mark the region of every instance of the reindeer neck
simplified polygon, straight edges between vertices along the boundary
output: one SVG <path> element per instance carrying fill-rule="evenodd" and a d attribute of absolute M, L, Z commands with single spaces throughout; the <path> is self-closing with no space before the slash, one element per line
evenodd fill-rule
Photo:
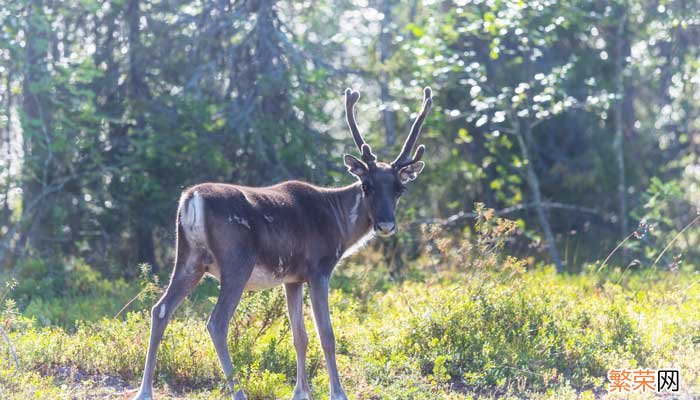
<path fill-rule="evenodd" d="M 369 215 L 369 211 L 363 198 L 360 181 L 353 184 L 342 188 L 333 189 L 334 199 L 333 204 L 342 239 L 341 247 L 345 250 L 351 247 L 370 232 L 371 228 L 371 221 Z"/>

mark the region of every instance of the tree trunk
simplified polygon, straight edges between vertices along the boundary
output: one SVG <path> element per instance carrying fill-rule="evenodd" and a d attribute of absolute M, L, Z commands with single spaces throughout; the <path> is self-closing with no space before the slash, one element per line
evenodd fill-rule
<path fill-rule="evenodd" d="M 128 25 L 128 42 L 129 46 L 128 53 L 128 72 L 127 95 L 131 107 L 134 107 L 133 101 L 139 101 L 148 96 L 148 91 L 144 79 L 145 72 L 144 53 L 140 39 L 140 19 L 141 17 L 139 0 L 131 0 L 127 6 L 126 13 L 126 18 Z"/>
<path fill-rule="evenodd" d="M 626 47 L 624 36 L 626 24 L 626 12 L 623 12 L 622 18 L 618 27 L 617 34 L 616 59 L 615 66 L 615 91 L 618 97 L 614 109 L 614 148 L 618 178 L 617 188 L 620 226 L 620 241 L 624 240 L 629 235 L 627 198 L 626 193 L 627 188 L 626 181 L 624 150 L 624 130 L 623 109 L 625 105 L 623 97 L 625 93 L 624 80 L 624 62 L 626 55 L 624 49 Z M 627 247 L 623 247 L 623 264 L 626 264 L 629 257 L 629 251 Z"/>
<path fill-rule="evenodd" d="M 381 71 L 379 79 L 380 89 L 380 98 L 383 106 L 382 115 L 382 119 L 385 131 L 385 138 L 388 149 L 394 144 L 396 136 L 396 123 L 395 114 L 391 105 L 392 99 L 389 87 L 389 77 L 386 68 L 385 63 L 391 56 L 391 39 L 390 34 L 391 30 L 390 25 L 392 21 L 391 16 L 392 4 L 392 0 L 383 0 L 382 5 L 382 10 L 384 17 L 381 24 L 381 30 L 379 38 L 379 44 Z"/>
<path fill-rule="evenodd" d="M 533 199 L 539 223 L 544 234 L 549 251 L 558 273 L 564 273 L 564 268 L 556 247 L 555 241 L 542 201 L 539 180 L 534 168 L 534 164 L 529 156 L 528 143 L 532 143 L 531 134 L 531 126 L 529 121 L 518 119 L 516 125 L 515 133 L 521 150 L 521 154 L 526 167 L 526 174 L 527 180 Z"/>
<path fill-rule="evenodd" d="M 10 190 L 12 186 L 13 162 L 12 141 L 12 114 L 13 98 L 12 94 L 13 68 L 11 65 L 8 69 L 6 79 L 6 86 L 4 90 L 5 114 L 6 124 L 3 137 L 3 144 L 5 156 L 5 160 L 3 164 L 6 169 L 5 172 L 7 174 L 5 184 L 3 190 L 3 206 L 0 212 L 0 228 L 4 225 L 10 223 L 11 211 L 9 205 Z"/>
<path fill-rule="evenodd" d="M 0 271 L 4 270 L 6 266 L 12 264 L 12 257 L 8 254 L 10 251 L 10 245 L 14 237 L 14 230 L 12 224 L 12 212 L 9 205 L 10 201 L 10 192 L 15 182 L 13 163 L 14 156 L 12 150 L 12 145 L 13 141 L 12 134 L 12 116 L 13 98 L 12 94 L 13 72 L 13 65 L 7 69 L 6 84 L 4 91 L 6 127 L 4 134 L 3 141 L 5 161 L 4 165 L 6 174 L 3 192 L 3 205 L 0 214 L 0 230 L 6 229 L 4 237 L 0 238 Z"/>
<path fill-rule="evenodd" d="M 153 236 L 151 229 L 148 223 L 144 221 L 143 223 L 137 223 L 135 231 L 135 238 L 137 249 L 137 258 L 139 263 L 147 263 L 150 265 L 152 273 L 157 273 L 159 269 L 158 265 L 156 261 Z"/>
<path fill-rule="evenodd" d="M 52 159 L 50 138 L 47 123 L 48 104 L 42 91 L 35 86 L 45 80 L 48 73 L 46 66 L 46 58 L 48 47 L 48 23 L 43 12 L 44 4 L 42 0 L 35 0 L 27 6 L 26 25 L 25 29 L 26 41 L 23 64 L 22 103 L 23 117 L 21 121 L 23 136 L 22 196 L 24 205 L 20 223 L 18 243 L 15 250 L 19 253 L 23 252 L 26 246 L 30 245 L 36 249 L 40 249 L 39 240 L 42 232 L 50 230 L 41 221 L 46 213 L 46 207 L 41 206 L 32 210 L 25 206 L 31 199 L 38 198 L 48 183 Z"/>
<path fill-rule="evenodd" d="M 140 38 L 140 22 L 141 16 L 139 0 L 132 0 L 128 3 L 125 16 L 128 27 L 128 41 L 129 45 L 128 58 L 128 77 L 126 91 L 128 108 L 127 112 L 135 117 L 135 130 L 137 135 L 142 135 L 147 125 L 142 112 L 134 111 L 144 106 L 150 95 L 145 79 L 145 54 Z M 160 269 L 156 261 L 153 235 L 151 225 L 151 219 L 144 208 L 138 217 L 134 230 L 137 249 L 137 261 L 149 264 L 153 273 L 157 273 Z M 125 128 L 123 134 L 127 134 L 129 128 Z M 147 203 L 148 199 L 142 199 L 143 203 Z"/>

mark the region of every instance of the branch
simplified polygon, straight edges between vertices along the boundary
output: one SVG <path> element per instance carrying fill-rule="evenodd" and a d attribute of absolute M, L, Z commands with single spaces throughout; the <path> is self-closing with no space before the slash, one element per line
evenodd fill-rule
<path fill-rule="evenodd" d="M 2 265 L 4 261 L 5 251 L 9 249 L 9 243 L 13 238 L 15 233 L 25 221 L 30 220 L 34 212 L 42 203 L 46 198 L 53 194 L 62 190 L 66 184 L 80 176 L 82 174 L 73 173 L 43 188 L 41 192 L 28 203 L 21 218 L 9 228 L 2 241 L 0 241 L 0 254 L 0 265 Z"/>
<path fill-rule="evenodd" d="M 475 219 L 479 216 L 473 212 L 466 212 L 462 211 L 445 218 L 430 218 L 411 221 L 403 225 L 432 224 L 447 226 L 454 224 L 459 221 L 465 219 Z M 609 220 L 604 214 L 597 210 L 589 207 L 568 204 L 556 202 L 542 202 L 541 207 L 548 209 L 555 209 L 576 212 L 586 214 L 594 215 L 605 221 Z M 502 216 L 536 207 L 535 203 L 520 204 L 495 211 L 495 215 Z"/>
<path fill-rule="evenodd" d="M 9 351 L 11 354 L 13 358 L 16 365 L 18 371 L 21 372 L 21 365 L 20 363 L 14 347 L 5 329 L 0 324 L 0 330 L 6 341 L 8 345 Z"/>

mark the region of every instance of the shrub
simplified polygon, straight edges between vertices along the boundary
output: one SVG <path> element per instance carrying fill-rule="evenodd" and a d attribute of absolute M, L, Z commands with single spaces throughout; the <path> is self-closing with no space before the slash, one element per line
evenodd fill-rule
<path fill-rule="evenodd" d="M 575 288 L 564 285 L 544 286 L 540 281 L 544 277 L 542 273 L 530 275 L 520 281 L 506 284 L 490 284 L 486 282 L 466 282 L 462 285 L 450 285 L 433 289 L 422 296 L 411 297 L 426 299 L 413 305 L 414 311 L 408 320 L 397 350 L 404 353 L 417 355 L 415 360 L 422 373 L 437 383 L 450 383 L 486 389 L 506 389 L 516 387 L 540 390 L 567 380 L 577 389 L 600 385 L 610 361 L 631 358 L 637 363 L 643 362 L 647 349 L 635 324 L 618 302 L 592 301 L 584 305 L 578 303 Z M 549 284 L 555 278 L 545 278 Z"/>

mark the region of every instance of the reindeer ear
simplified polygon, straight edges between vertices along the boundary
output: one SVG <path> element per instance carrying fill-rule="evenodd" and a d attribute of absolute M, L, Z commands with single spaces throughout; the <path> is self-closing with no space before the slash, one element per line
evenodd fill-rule
<path fill-rule="evenodd" d="M 353 156 L 345 153 L 344 158 L 344 163 L 350 173 L 356 176 L 356 177 L 360 178 L 367 174 L 369 170 L 365 163 Z"/>
<path fill-rule="evenodd" d="M 421 161 L 417 161 L 400 169 L 399 174 L 399 178 L 402 184 L 415 180 L 420 173 L 424 169 L 425 163 Z"/>

